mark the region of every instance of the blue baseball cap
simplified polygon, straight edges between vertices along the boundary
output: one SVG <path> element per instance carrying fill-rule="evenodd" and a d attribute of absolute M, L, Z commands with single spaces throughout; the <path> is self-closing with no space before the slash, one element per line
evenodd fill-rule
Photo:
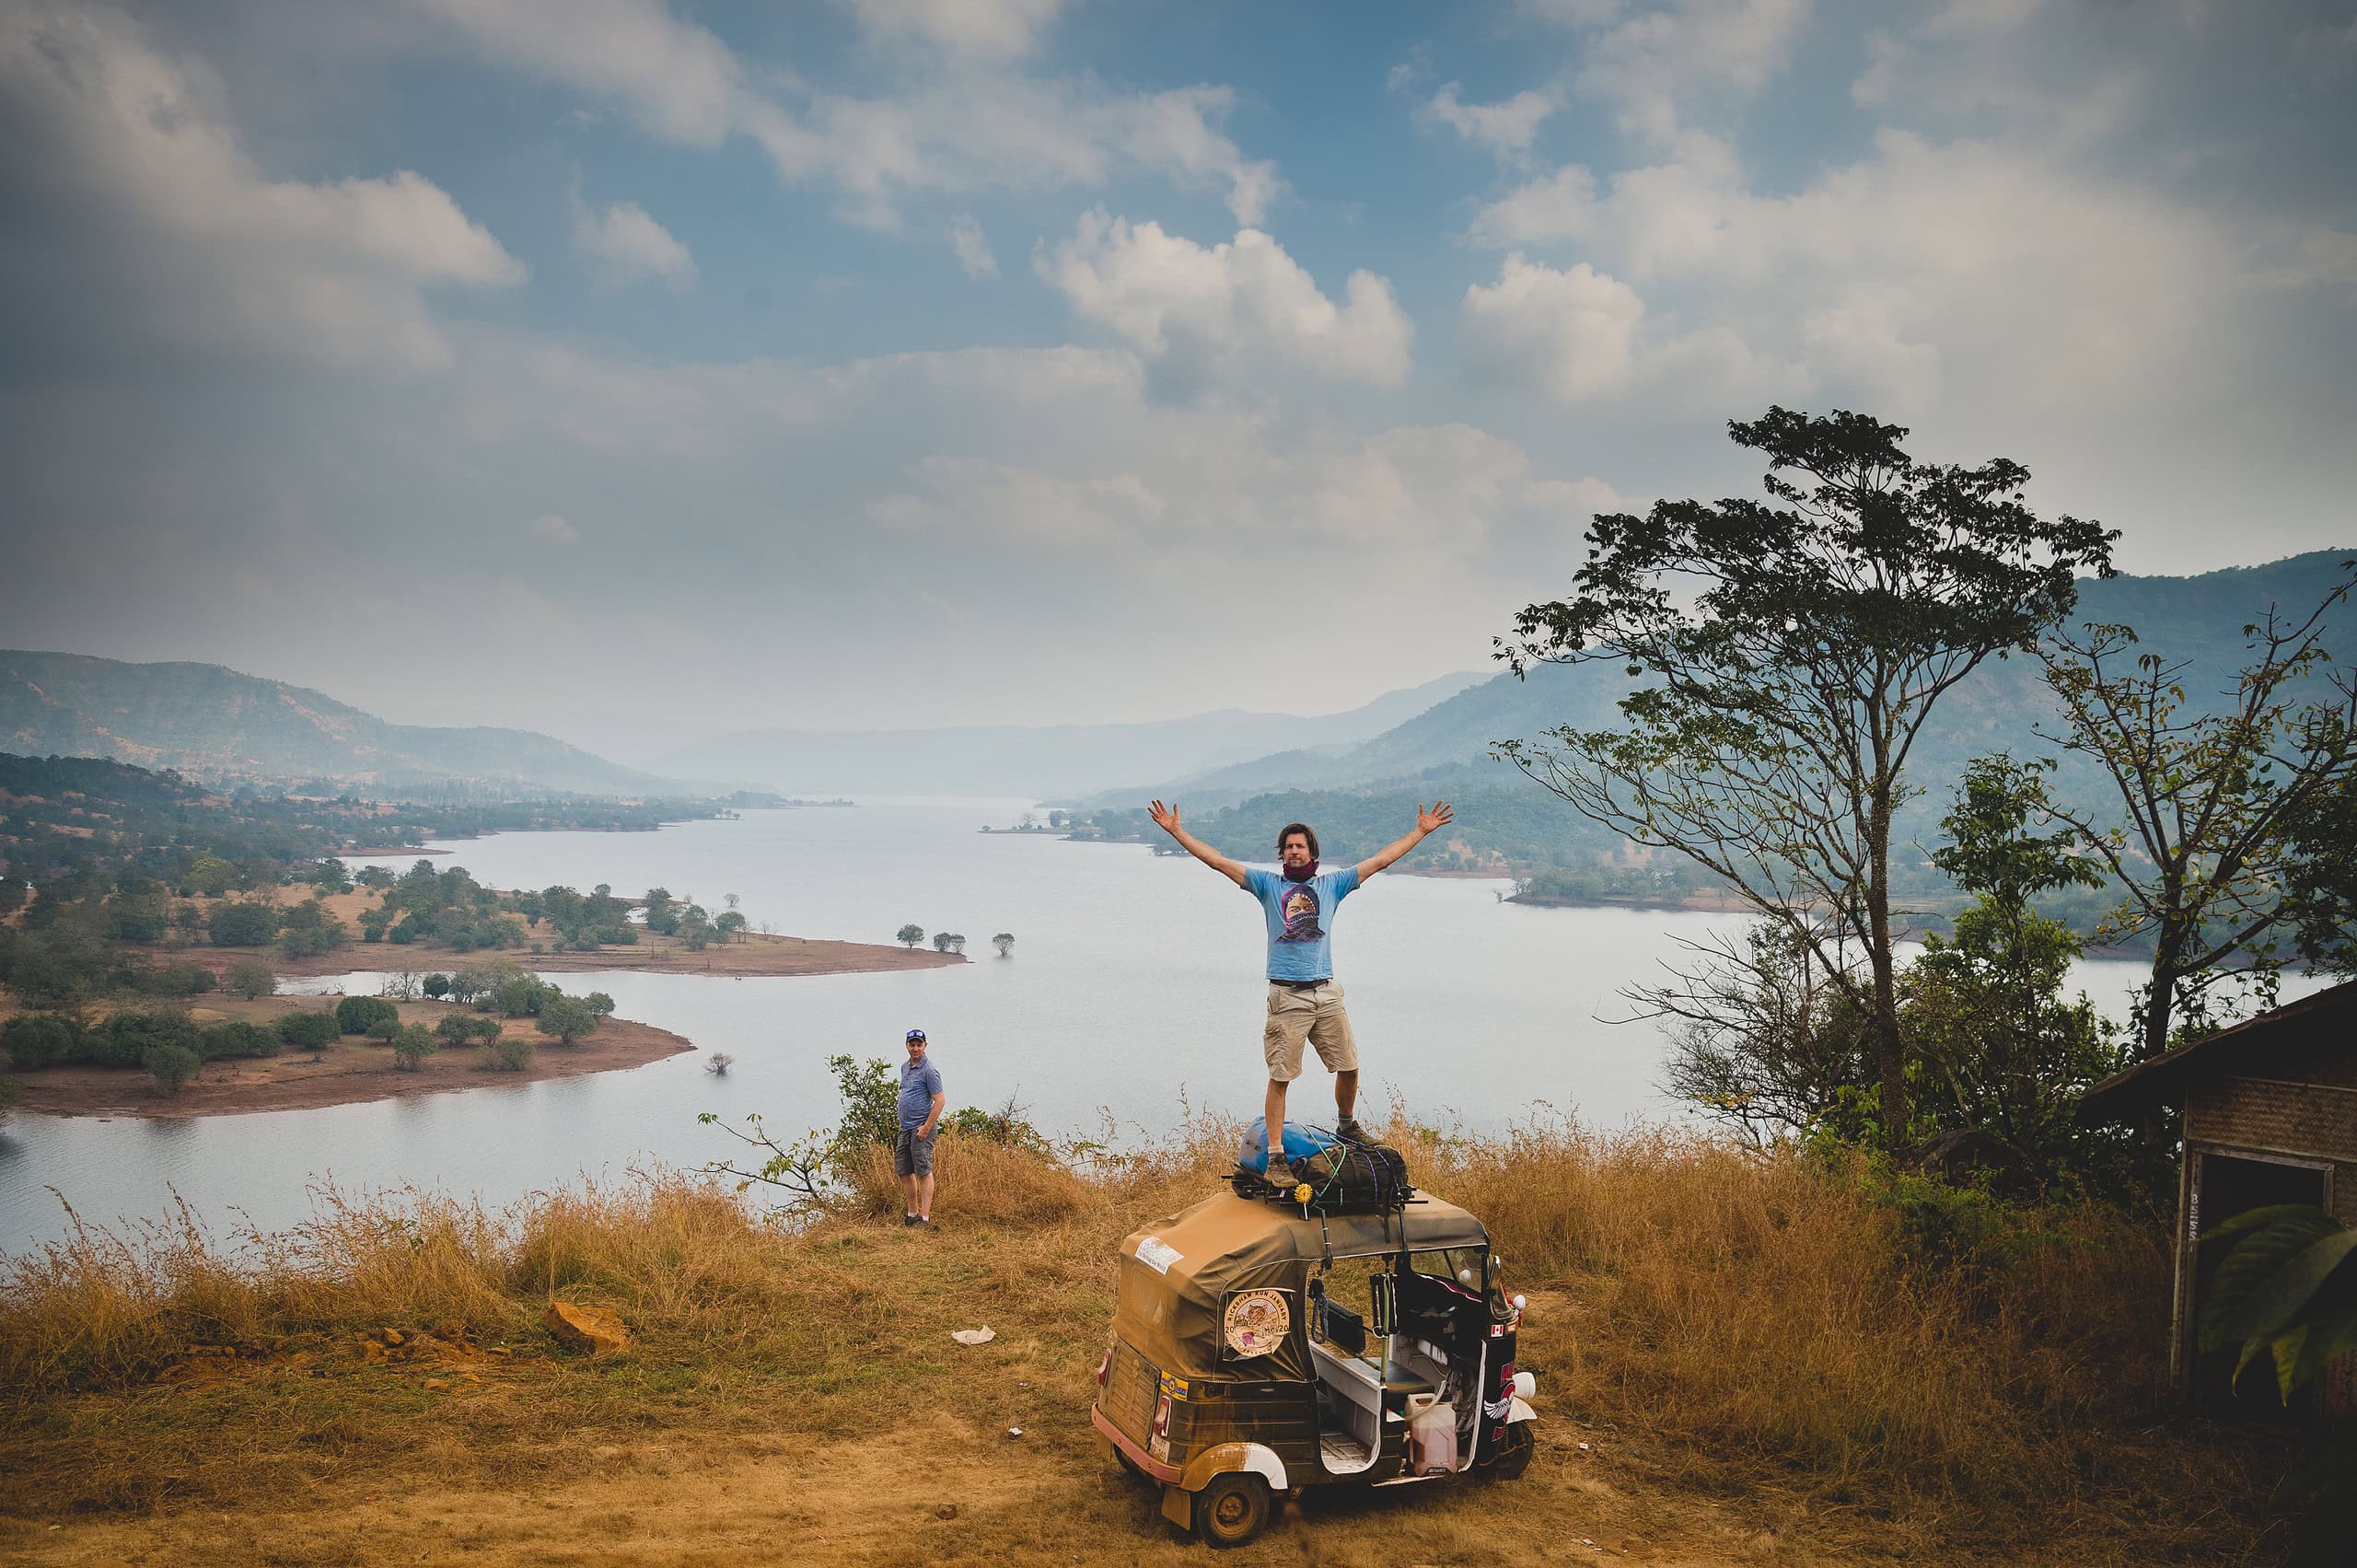
<path fill-rule="evenodd" d="M 924 1030 L 921 1028 L 914 1028 L 908 1030 L 905 1040 L 909 1041 L 924 1041 L 927 1038 Z"/>

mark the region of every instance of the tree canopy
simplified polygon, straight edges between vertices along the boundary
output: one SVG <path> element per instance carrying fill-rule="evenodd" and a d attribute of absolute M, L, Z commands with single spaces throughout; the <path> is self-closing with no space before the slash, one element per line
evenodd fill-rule
<path fill-rule="evenodd" d="M 2040 519 L 2023 501 L 2027 470 L 2002 457 L 1975 467 L 1920 463 L 1902 447 L 1909 431 L 1847 411 L 1821 418 L 1773 407 L 1759 421 L 1730 424 L 1735 441 L 1767 457 L 1766 500 L 1661 500 L 1646 515 L 1598 514 L 1571 596 L 1526 607 L 1498 647 L 1518 675 L 1538 662 L 1618 666 L 1631 683 L 1612 727 L 1562 726 L 1533 741 L 1504 740 L 1495 749 L 1598 825 L 1706 866 L 1790 937 L 1868 1019 L 1885 1137 L 1908 1138 L 1907 1061 L 1899 1028 L 1890 895 L 1891 820 L 1910 795 L 1909 752 L 1938 701 L 1990 657 L 2027 648 L 2075 604 L 2077 572 L 2108 573 L 2112 532 L 2080 518 Z"/>

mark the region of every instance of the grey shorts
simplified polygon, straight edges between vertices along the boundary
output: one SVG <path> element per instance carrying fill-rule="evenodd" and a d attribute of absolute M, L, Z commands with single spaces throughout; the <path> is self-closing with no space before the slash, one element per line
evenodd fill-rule
<path fill-rule="evenodd" d="M 900 1129 L 898 1133 L 894 1156 L 896 1176 L 904 1177 L 925 1177 L 933 1174 L 935 1143 L 940 1133 L 937 1126 L 931 1136 L 920 1138 L 915 1129 Z"/>

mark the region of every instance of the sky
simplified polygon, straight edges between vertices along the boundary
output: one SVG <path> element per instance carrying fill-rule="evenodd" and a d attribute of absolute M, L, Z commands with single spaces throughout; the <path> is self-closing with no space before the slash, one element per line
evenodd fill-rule
<path fill-rule="evenodd" d="M 2117 526 L 2123 569 L 2187 574 L 2357 543 L 2357 0 L 1515 0 L 1452 6 L 1150 0 L 0 0 L 0 645 L 215 663 L 309 686 L 401 722 L 538 727 L 630 761 L 724 729 L 1137 721 L 1229 707 L 1323 713 L 1485 660 L 1517 607 L 1565 592 L 1589 517 L 1667 496 L 1756 494 L 1759 467 L 1724 432 L 1771 406 L 1861 410 L 1909 427 L 1919 458 L 2026 462 L 2033 505 Z"/>

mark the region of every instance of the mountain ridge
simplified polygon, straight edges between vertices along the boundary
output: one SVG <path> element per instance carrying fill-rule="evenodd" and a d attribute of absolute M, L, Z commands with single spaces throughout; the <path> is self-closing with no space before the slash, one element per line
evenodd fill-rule
<path fill-rule="evenodd" d="M 1294 748 L 1202 774 L 1098 791 L 1082 804 L 1105 807 L 1132 806 L 1184 784 L 1195 804 L 1216 807 L 1289 788 L 1368 788 L 1413 781 L 1434 771 L 1486 762 L 1492 741 L 1530 737 L 1568 724 L 1597 728 L 1617 722 L 1617 703 L 1631 684 L 1615 666 L 1535 666 L 1523 679 L 1502 672 L 1342 752 L 1315 755 Z M 2241 627 L 2264 616 L 2270 598 L 2294 616 L 2305 616 L 2337 578 L 2340 563 L 2357 556 L 2355 549 L 2310 552 L 2268 563 L 2183 576 L 2120 574 L 2109 579 L 2083 578 L 2072 623 L 2120 622 L 2142 628 L 2144 646 L 2170 660 L 2189 662 L 2189 697 L 2198 704 L 2212 693 L 2202 683 L 2229 679 L 2246 656 Z M 1943 703 L 1924 762 L 1933 767 L 2034 739 L 2024 715 L 2049 713 L 2052 705 L 2032 660 L 2017 656 L 1988 662 Z M 2357 608 L 2345 604 L 2327 619 L 2343 665 L 2357 663 Z"/>
<path fill-rule="evenodd" d="M 540 732 L 500 726 L 427 726 L 396 725 L 312 689 L 193 660 L 134 664 L 94 656 L 0 649 L 0 750 L 34 754 L 101 756 L 151 769 L 168 768 L 200 780 L 284 783 L 305 779 L 386 786 L 473 784 L 575 794 L 624 796 L 680 792 L 679 784 L 618 764 Z"/>
<path fill-rule="evenodd" d="M 1045 796 L 1082 794 L 1162 772 L 1190 772 L 1248 760 L 1286 738 L 1315 744 L 1349 745 L 1372 738 L 1483 679 L 1480 672 L 1459 672 L 1384 694 L 1352 710 L 1311 716 L 1233 709 L 1120 725 L 980 726 L 856 731 L 763 728 L 742 730 L 661 753 L 649 765 L 699 777 L 740 778 L 793 793 L 953 793 Z"/>

